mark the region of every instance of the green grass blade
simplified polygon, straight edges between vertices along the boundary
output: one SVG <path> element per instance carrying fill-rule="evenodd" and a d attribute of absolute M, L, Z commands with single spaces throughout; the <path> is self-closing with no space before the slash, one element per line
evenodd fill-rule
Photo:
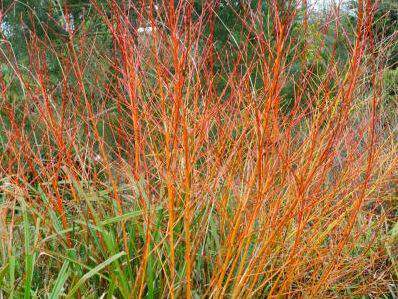
<path fill-rule="evenodd" d="M 65 283 L 69 276 L 70 275 L 69 262 L 67 259 L 63 264 L 57 278 L 55 282 L 54 287 L 49 297 L 50 299 L 54 299 L 59 298 L 59 296 Z"/>
<path fill-rule="evenodd" d="M 31 252 L 30 244 L 31 240 L 30 229 L 29 221 L 25 203 L 22 199 L 21 204 L 23 216 L 24 243 L 25 253 L 25 275 L 26 275 L 24 291 L 24 298 L 27 299 L 31 297 L 30 291 L 31 292 L 33 274 L 34 260 L 34 256 Z"/>
<path fill-rule="evenodd" d="M 100 264 L 95 267 L 84 275 L 83 276 L 72 288 L 68 294 L 66 298 L 72 298 L 72 297 L 81 286 L 90 278 L 95 275 L 104 268 L 106 267 L 118 259 L 126 254 L 125 252 L 119 252 Z"/>
<path fill-rule="evenodd" d="M 14 289 L 15 285 L 15 275 L 16 259 L 14 255 L 13 255 L 9 257 L 9 275 L 10 287 L 11 291 L 10 292 L 10 298 L 13 298 Z"/>

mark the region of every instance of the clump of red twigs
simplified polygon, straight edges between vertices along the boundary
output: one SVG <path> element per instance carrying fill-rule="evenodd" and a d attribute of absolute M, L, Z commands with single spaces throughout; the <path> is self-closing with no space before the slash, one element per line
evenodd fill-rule
<path fill-rule="evenodd" d="M 265 5 L 230 4 L 239 25 L 239 40 L 231 30 L 225 42 L 216 41 L 215 29 L 226 26 L 218 14 L 226 3 L 206 0 L 199 12 L 191 1 L 140 1 L 136 3 L 91 0 L 91 8 L 108 32 L 107 39 L 86 26 L 65 26 L 70 32 L 64 44 L 60 45 L 31 33 L 27 41 L 30 62 L 23 68 L 12 56 L 12 45 L 6 46 L 7 65 L 14 70 L 11 82 L 1 76 L 1 174 L 23 197 L 34 219 L 39 218 L 49 234 L 56 232 L 48 215 L 51 210 L 60 220 L 64 233 L 56 238 L 63 249 L 82 248 L 98 237 L 98 245 L 86 251 L 99 263 L 106 258 L 106 239 L 99 233 L 71 233 L 77 219 L 97 225 L 109 217 L 119 217 L 114 230 L 119 249 L 127 254 L 120 264 L 121 272 L 129 273 L 127 286 L 110 272 L 108 280 L 99 279 L 98 288 L 107 289 L 109 280 L 115 278 L 114 293 L 144 296 L 154 293 L 162 296 L 259 297 L 280 295 L 318 297 L 385 293 L 393 283 L 395 264 L 390 258 L 394 251 L 389 238 L 393 221 L 394 173 L 397 169 L 397 143 L 389 132 L 379 134 L 382 94 L 381 74 L 382 67 L 372 33 L 373 16 L 377 4 L 370 0 L 358 1 L 356 29 L 351 34 L 344 31 L 341 12 L 333 11 L 317 26 L 315 35 L 309 7 L 296 5 L 295 1 L 266 1 Z M 3 234 L 6 246 L 23 246 L 10 229 L 18 215 L 13 213 L 13 221 L 3 220 L 8 229 Z M 18 196 L 6 191 L 4 209 L 10 211 Z M 97 200 L 91 207 L 82 199 L 94 193 L 110 200 Z M 349 58 L 343 64 L 338 53 L 338 43 L 342 41 Z M 134 210 L 139 211 L 133 223 L 122 216 Z M 37 245 L 46 253 L 50 246 L 44 241 Z M 37 239 L 44 240 L 49 237 L 39 232 Z M 19 90 L 17 97 L 11 92 L 12 88 Z M 57 67 L 51 69 L 50 59 Z"/>

